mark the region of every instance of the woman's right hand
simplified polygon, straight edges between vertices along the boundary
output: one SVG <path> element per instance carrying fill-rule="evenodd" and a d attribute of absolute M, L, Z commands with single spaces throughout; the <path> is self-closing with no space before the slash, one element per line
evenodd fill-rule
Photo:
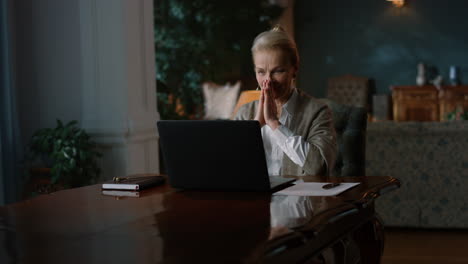
<path fill-rule="evenodd" d="M 265 81 L 263 81 L 261 85 L 261 92 L 259 101 L 256 113 L 254 120 L 260 121 L 259 122 L 261 127 L 262 127 L 266 124 L 264 116 L 264 107 L 265 95 L 264 97 L 265 90 L 264 90 L 266 83 L 265 85 Z"/>

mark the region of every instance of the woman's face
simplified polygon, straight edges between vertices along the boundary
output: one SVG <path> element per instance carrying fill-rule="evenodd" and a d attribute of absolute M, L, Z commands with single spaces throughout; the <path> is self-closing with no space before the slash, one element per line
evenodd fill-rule
<path fill-rule="evenodd" d="M 263 82 L 268 79 L 273 92 L 273 96 L 275 100 L 286 101 L 289 97 L 292 90 L 292 81 L 295 76 L 297 69 L 291 63 L 291 61 L 287 53 L 281 50 L 266 50 L 262 51 L 258 51 L 254 53 L 253 57 L 255 69 L 256 77 L 259 87 L 263 88 Z"/>

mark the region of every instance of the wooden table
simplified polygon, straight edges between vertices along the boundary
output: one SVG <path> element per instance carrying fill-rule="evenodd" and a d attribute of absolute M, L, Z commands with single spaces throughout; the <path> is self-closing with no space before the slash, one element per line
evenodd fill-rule
<path fill-rule="evenodd" d="M 275 236 L 271 225 L 270 202 L 272 198 L 271 193 L 245 192 L 208 192 L 175 190 L 166 185 L 143 191 L 139 198 L 120 198 L 102 195 L 100 185 L 61 191 L 0 208 L 0 263 L 196 263 L 200 262 L 233 263 L 251 262 L 274 263 L 292 263 L 321 258 L 321 252 L 331 248 L 336 252 L 347 249 L 344 245 L 353 239 L 359 247 L 357 251 L 364 263 L 378 263 L 383 249 L 382 227 L 376 219 L 373 205 L 376 198 L 388 191 L 399 187 L 399 181 L 390 177 L 355 177 L 351 178 L 332 178 L 331 181 L 358 182 L 362 183 L 338 196 L 326 197 L 311 197 L 312 210 L 306 223 L 296 228 L 283 227 L 281 235 Z M 304 181 L 325 181 L 325 178 L 306 176 Z"/>

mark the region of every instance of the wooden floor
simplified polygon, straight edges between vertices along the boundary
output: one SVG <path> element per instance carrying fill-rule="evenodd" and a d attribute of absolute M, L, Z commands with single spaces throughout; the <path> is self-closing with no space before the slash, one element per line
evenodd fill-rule
<path fill-rule="evenodd" d="M 454 230 L 406 229 L 386 228 L 386 234 L 385 249 L 382 264 L 442 264 L 453 264 L 468 263 L 468 230 Z"/>

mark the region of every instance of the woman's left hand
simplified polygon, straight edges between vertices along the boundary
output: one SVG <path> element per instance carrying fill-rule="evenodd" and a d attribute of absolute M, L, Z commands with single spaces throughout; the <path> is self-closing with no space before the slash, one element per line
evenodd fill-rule
<path fill-rule="evenodd" d="M 277 116 L 278 114 L 276 104 L 273 95 L 273 91 L 271 81 L 268 80 L 264 88 L 264 119 L 267 125 L 273 130 L 275 130 L 280 124 Z"/>

